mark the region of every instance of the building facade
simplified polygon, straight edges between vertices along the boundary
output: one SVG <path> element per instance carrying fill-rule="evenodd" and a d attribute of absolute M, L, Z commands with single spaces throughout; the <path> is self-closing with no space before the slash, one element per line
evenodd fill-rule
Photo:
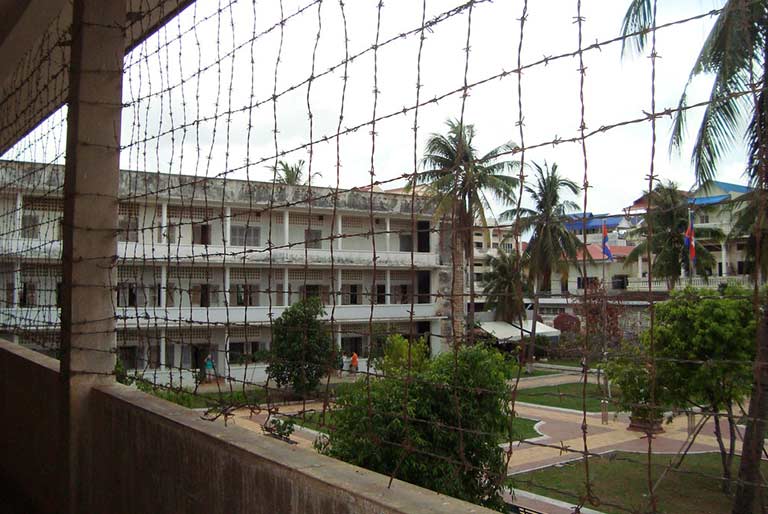
<path fill-rule="evenodd" d="M 264 367 L 251 363 L 254 353 L 271 347 L 270 324 L 289 306 L 306 297 L 320 297 L 339 347 L 365 358 L 381 338 L 392 333 L 426 336 L 433 354 L 441 353 L 448 344 L 450 274 L 440 242 L 440 231 L 422 204 L 411 205 L 411 197 L 402 194 L 283 185 L 240 180 L 126 171 L 121 173 L 116 282 L 114 286 L 114 310 L 118 323 L 118 353 L 126 367 L 153 373 L 158 381 L 184 380 L 185 374 L 200 368 L 209 353 L 214 359 L 219 374 L 259 381 Z M 46 347 L 56 346 L 61 284 L 62 167 L 4 161 L 1 179 L 6 182 L 0 205 L 4 259 L 0 271 L 3 299 L 2 320 L 6 333 L 22 343 Z"/>

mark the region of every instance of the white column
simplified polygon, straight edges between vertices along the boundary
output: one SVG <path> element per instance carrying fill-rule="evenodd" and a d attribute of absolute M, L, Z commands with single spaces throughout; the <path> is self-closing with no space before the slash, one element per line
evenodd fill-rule
<path fill-rule="evenodd" d="M 14 231 L 14 238 L 21 238 L 22 221 L 23 211 L 23 197 L 21 192 L 18 192 L 16 196 L 15 224 Z"/>
<path fill-rule="evenodd" d="M 284 234 L 283 243 L 287 249 L 290 241 L 289 230 L 290 232 L 290 215 L 287 209 L 283 214 L 283 220 Z"/>
<path fill-rule="evenodd" d="M 430 222 L 430 253 L 436 254 L 439 253 L 439 233 L 436 225 L 434 222 Z"/>
<path fill-rule="evenodd" d="M 166 341 L 165 330 L 161 328 L 159 338 L 159 369 L 165 369 L 166 355 Z"/>
<path fill-rule="evenodd" d="M 385 273 L 385 280 L 386 300 L 385 304 L 391 304 L 391 270 L 387 269 Z"/>
<path fill-rule="evenodd" d="M 216 372 L 219 377 L 227 375 L 227 360 L 228 334 L 226 328 L 223 331 L 223 337 L 218 343 L 215 356 L 215 366 Z"/>
<path fill-rule="evenodd" d="M 174 343 L 174 352 L 173 367 L 178 368 L 182 367 L 181 366 L 182 360 L 182 344 L 180 343 Z"/>
<path fill-rule="evenodd" d="M 288 268 L 284 268 L 283 289 L 283 303 L 286 308 L 289 304 L 289 295 L 288 291 L 289 287 L 289 272 Z"/>
<path fill-rule="evenodd" d="M 167 266 L 161 266 L 160 288 L 159 293 L 158 304 L 160 308 L 165 308 L 167 304 L 166 298 L 167 294 Z"/>
<path fill-rule="evenodd" d="M 161 236 L 160 243 L 168 243 L 168 206 L 166 202 L 162 202 L 161 205 L 161 213 L 160 230 Z"/>
<path fill-rule="evenodd" d="M 223 227 L 224 231 L 223 238 L 223 243 L 226 247 L 230 242 L 231 234 L 231 207 L 225 207 L 224 214 L 224 222 Z"/>
<path fill-rule="evenodd" d="M 18 308 L 20 307 L 20 297 L 22 285 L 21 261 L 17 259 L 14 263 L 13 286 L 13 307 Z"/>
<path fill-rule="evenodd" d="M 230 295 L 230 267 L 225 265 L 223 271 L 224 281 L 223 279 L 224 297 L 224 303 L 225 307 L 229 307 Z"/>
<path fill-rule="evenodd" d="M 342 284 L 343 286 L 342 279 L 342 270 L 338 268 L 337 273 L 336 281 L 337 301 L 337 305 L 342 305 L 343 303 Z"/>
<path fill-rule="evenodd" d="M 720 276 L 727 276 L 727 268 L 728 264 L 727 259 L 727 247 L 725 242 L 721 243 L 721 251 L 722 271 L 722 275 Z"/>
<path fill-rule="evenodd" d="M 638 272 L 637 276 L 638 278 L 642 278 L 643 268 L 643 257 L 644 256 L 640 255 L 638 257 Z"/>
<path fill-rule="evenodd" d="M 386 222 L 386 239 L 385 237 L 386 245 L 386 251 L 391 251 L 391 219 L 388 217 L 385 218 Z"/>
<path fill-rule="evenodd" d="M 343 231 L 343 223 L 342 216 L 341 214 L 337 214 L 337 236 L 340 236 L 337 240 L 337 249 L 342 251 L 343 247 L 343 237 L 342 239 Z"/>

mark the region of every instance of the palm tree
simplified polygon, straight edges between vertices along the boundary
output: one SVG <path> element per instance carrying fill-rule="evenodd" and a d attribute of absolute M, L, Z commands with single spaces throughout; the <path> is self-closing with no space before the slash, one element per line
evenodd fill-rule
<path fill-rule="evenodd" d="M 486 259 L 486 264 L 489 269 L 483 276 L 483 282 L 484 286 L 483 293 L 486 297 L 486 306 L 495 310 L 495 320 L 513 323 L 524 318 L 524 304 L 518 293 L 522 280 L 520 256 L 515 253 L 507 253 L 500 249 L 497 256 L 489 254 Z"/>
<path fill-rule="evenodd" d="M 427 141 L 422 164 L 425 170 L 412 178 L 408 187 L 414 187 L 419 184 L 426 184 L 425 192 L 429 202 L 435 209 L 435 216 L 450 219 L 459 243 L 453 246 L 454 253 L 461 247 L 469 267 L 470 299 L 466 326 L 474 327 L 474 252 L 473 235 L 475 226 L 479 225 L 487 233 L 486 210 L 491 210 L 488 193 L 504 203 L 513 202 L 517 178 L 505 174 L 519 163 L 501 159 L 502 155 L 516 148 L 511 142 L 495 148 L 480 157 L 472 142 L 476 133 L 473 125 L 450 119 L 446 123 L 448 129 L 446 134 L 432 133 Z"/>
<path fill-rule="evenodd" d="M 750 162 L 760 161 L 758 140 L 765 140 L 765 123 L 768 77 L 768 51 L 766 35 L 768 31 L 768 6 L 765 1 L 745 0 L 726 0 L 695 62 L 679 101 L 679 109 L 674 115 L 671 147 L 679 149 L 685 139 L 687 95 L 688 87 L 694 79 L 701 75 L 715 75 L 710 95 L 698 133 L 692 156 L 692 162 L 697 180 L 703 185 L 716 177 L 718 160 L 740 139 L 739 129 L 743 122 L 748 122 L 747 135 L 751 143 Z M 642 34 L 624 40 L 622 53 L 626 54 L 629 50 L 642 51 L 647 43 L 647 30 L 654 25 L 653 0 L 632 0 L 623 20 L 622 32 L 624 36 L 638 32 Z M 750 89 L 752 82 L 759 92 L 756 106 L 755 98 Z"/>
<path fill-rule="evenodd" d="M 534 162 L 535 176 L 535 184 L 526 184 L 524 189 L 534 202 L 534 208 L 511 209 L 501 214 L 501 219 L 507 220 L 516 219 L 519 214 L 521 233 L 532 230 L 532 235 L 523 254 L 528 270 L 529 280 L 533 286 L 534 294 L 542 290 L 548 292 L 551 288 L 552 272 L 564 270 L 569 262 L 576 263 L 578 250 L 583 244 L 576 236 L 567 230 L 566 224 L 574 219 L 569 214 L 579 209 L 575 202 L 561 199 L 562 190 L 577 194 L 579 189 L 576 183 L 559 175 L 556 162 L 550 167 L 546 162 L 543 167 Z"/>
<path fill-rule="evenodd" d="M 705 74 L 714 76 L 710 97 L 702 119 L 692 157 L 696 178 L 702 184 L 715 177 L 718 159 L 742 137 L 738 130 L 742 122 L 747 121 L 748 161 L 747 172 L 757 185 L 759 194 L 764 195 L 768 178 L 768 39 L 768 8 L 765 1 L 745 0 L 726 0 L 724 5 L 708 36 L 690 73 L 689 84 L 694 77 Z M 768 412 L 768 366 L 756 366 L 743 449 L 733 513 L 752 512 L 756 493 L 756 485 L 761 480 L 760 469 Z M 647 39 L 645 30 L 655 25 L 653 0 L 632 0 L 624 18 L 622 29 L 623 35 L 642 30 L 641 35 L 631 40 L 631 46 L 640 52 L 644 47 Z M 757 340 L 757 360 L 764 363 L 768 357 L 768 322 L 763 315 L 759 320 L 762 325 Z M 671 147 L 680 148 L 685 132 L 685 113 L 681 110 L 675 113 Z M 766 216 L 766 212 L 757 212 L 756 235 L 762 233 Z M 680 98 L 680 107 L 685 107 L 687 101 L 687 84 Z M 751 87 L 756 87 L 757 93 L 749 92 Z M 758 299 L 758 290 L 756 286 L 755 303 Z M 757 305 L 754 313 L 759 316 Z"/>
<path fill-rule="evenodd" d="M 747 238 L 746 247 L 746 260 L 753 268 L 756 280 L 760 283 L 768 276 L 768 260 L 761 259 L 760 268 L 756 269 L 757 253 L 758 207 L 758 195 L 754 190 L 740 196 L 737 201 L 732 207 L 732 215 L 736 218 L 728 236 L 728 240 Z M 768 256 L 768 228 L 762 226 L 760 241 L 760 256 Z"/>
<path fill-rule="evenodd" d="M 685 245 L 685 233 L 688 226 L 690 213 L 688 199 L 671 181 L 657 185 L 650 197 L 652 209 L 644 215 L 643 225 L 633 231 L 633 235 L 643 239 L 628 255 L 625 266 L 648 254 L 649 245 L 653 257 L 651 268 L 653 275 L 666 280 L 668 289 L 673 289 L 680 278 L 683 271 L 690 273 L 690 265 L 689 252 Z M 723 240 L 724 234 L 719 229 L 698 227 L 695 231 L 695 269 L 698 274 L 707 276 L 716 261 L 711 253 L 699 242 L 699 238 L 711 240 Z M 649 239 L 649 233 L 652 226 L 652 235 Z"/>
<path fill-rule="evenodd" d="M 282 160 L 278 161 L 278 165 L 276 169 L 273 165 L 271 168 L 275 176 L 275 181 L 281 184 L 297 186 L 303 184 L 303 178 L 305 161 L 300 159 L 294 164 L 290 164 L 287 162 Z M 311 177 L 320 176 L 320 172 L 314 172 Z"/>

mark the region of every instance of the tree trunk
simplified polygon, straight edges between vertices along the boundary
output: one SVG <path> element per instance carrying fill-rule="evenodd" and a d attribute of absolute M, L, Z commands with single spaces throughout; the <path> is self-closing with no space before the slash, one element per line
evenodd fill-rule
<path fill-rule="evenodd" d="M 719 449 L 720 449 L 721 462 L 723 470 L 722 479 L 723 477 L 722 488 L 724 493 L 729 494 L 730 492 L 731 474 L 728 465 L 728 454 L 723 440 L 721 428 L 719 411 L 713 409 L 714 413 L 715 430 L 715 434 Z"/>
<path fill-rule="evenodd" d="M 475 287 L 474 264 L 474 220 L 466 228 L 466 251 L 469 261 L 469 280 L 470 284 L 469 293 L 469 301 L 467 318 L 468 336 L 468 340 L 470 345 L 474 343 L 475 315 Z M 462 295 L 463 308 L 466 304 L 466 300 Z"/>
<path fill-rule="evenodd" d="M 742 455 L 739 472 L 739 481 L 736 486 L 736 494 L 732 514 L 740 514 L 754 512 L 755 498 L 759 488 L 755 486 L 760 483 L 760 466 L 766 429 L 766 416 L 768 416 L 768 366 L 766 366 L 766 357 L 768 357 L 768 333 L 766 325 L 767 310 L 760 315 L 757 333 L 757 357 L 754 369 L 754 380 L 749 405 L 748 419 L 742 447 Z"/>
<path fill-rule="evenodd" d="M 729 439 L 729 443 L 727 459 L 728 475 L 730 479 L 733 467 L 732 465 L 735 453 L 736 437 L 736 421 L 733 414 L 733 407 L 732 403 L 728 403 L 726 407 L 728 415 Z"/>
<path fill-rule="evenodd" d="M 536 329 L 537 323 L 539 302 L 538 299 L 538 277 L 534 284 L 534 290 L 533 294 L 534 304 L 532 324 L 531 332 L 529 336 L 529 342 L 526 363 L 526 370 L 529 375 L 533 373 L 533 368 L 535 349 Z"/>

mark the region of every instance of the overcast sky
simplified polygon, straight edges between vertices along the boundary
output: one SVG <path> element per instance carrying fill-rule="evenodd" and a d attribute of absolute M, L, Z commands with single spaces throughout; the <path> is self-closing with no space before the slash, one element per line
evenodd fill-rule
<path fill-rule="evenodd" d="M 344 60 L 345 51 L 341 10 L 337 1 L 282 0 L 284 17 L 306 8 L 284 24 L 282 52 L 275 86 L 275 69 L 281 32 L 275 25 L 280 18 L 279 0 L 201 0 L 126 58 L 123 167 L 135 169 L 262 180 L 272 179 L 267 165 L 274 161 L 273 89 L 277 87 L 277 147 L 289 162 L 309 159 L 310 123 L 308 113 L 311 108 L 313 138 L 311 171 L 323 174 L 313 183 L 335 186 L 337 176 L 336 132 L 341 107 L 343 68 L 327 71 Z M 419 33 L 398 37 L 421 27 L 422 5 L 418 0 L 386 0 L 380 11 L 380 45 L 377 57 L 377 116 L 394 115 L 377 123 L 373 167 L 377 181 L 387 181 L 414 170 L 413 130 Z M 647 122 L 611 130 L 587 140 L 590 212 L 617 212 L 641 194 L 650 163 L 651 127 Z M 650 109 L 650 53 L 621 59 L 619 42 L 583 54 L 587 71 L 584 91 L 587 129 L 640 117 Z M 578 59 L 568 57 L 525 71 L 522 77 L 526 145 L 577 136 L 580 117 Z M 370 182 L 372 146 L 370 122 L 374 111 L 374 52 L 369 50 L 349 63 L 342 129 L 365 125 L 339 138 L 340 187 L 362 186 Z M 472 11 L 468 79 L 470 85 L 516 67 L 522 0 L 500 0 L 477 3 Z M 467 10 L 438 23 L 426 35 L 421 56 L 422 102 L 463 86 L 468 19 Z M 516 74 L 474 86 L 464 102 L 464 119 L 477 127 L 476 147 L 481 153 L 509 141 L 519 142 Z M 709 17 L 658 32 L 657 110 L 676 105 L 692 65 L 714 20 Z M 577 49 L 576 0 L 530 0 L 522 56 L 524 64 Z M 584 45 L 616 37 L 629 0 L 583 0 Z M 356 0 L 345 2 L 349 55 L 356 55 L 375 44 L 378 0 Z M 670 119 L 658 122 L 657 174 L 687 189 L 693 185 L 689 143 L 680 155 L 668 153 Z M 454 94 L 418 109 L 417 160 L 430 133 L 444 131 L 444 120 L 461 115 L 462 94 Z M 580 144 L 570 143 L 527 151 L 526 161 L 556 162 L 561 172 L 581 185 L 584 173 Z M 724 0 L 659 0 L 659 24 L 720 8 Z M 743 183 L 744 149 L 742 145 L 721 161 L 719 179 Z M 456 0 L 426 0 L 427 21 L 463 3 Z M 691 103 L 707 99 L 711 78 L 695 81 L 689 97 Z M 694 138 L 702 112 L 693 110 L 689 116 L 689 141 Z M 306 80 L 312 75 L 313 53 L 315 58 L 308 109 Z M 388 183 L 385 187 L 402 186 L 401 181 Z"/>

